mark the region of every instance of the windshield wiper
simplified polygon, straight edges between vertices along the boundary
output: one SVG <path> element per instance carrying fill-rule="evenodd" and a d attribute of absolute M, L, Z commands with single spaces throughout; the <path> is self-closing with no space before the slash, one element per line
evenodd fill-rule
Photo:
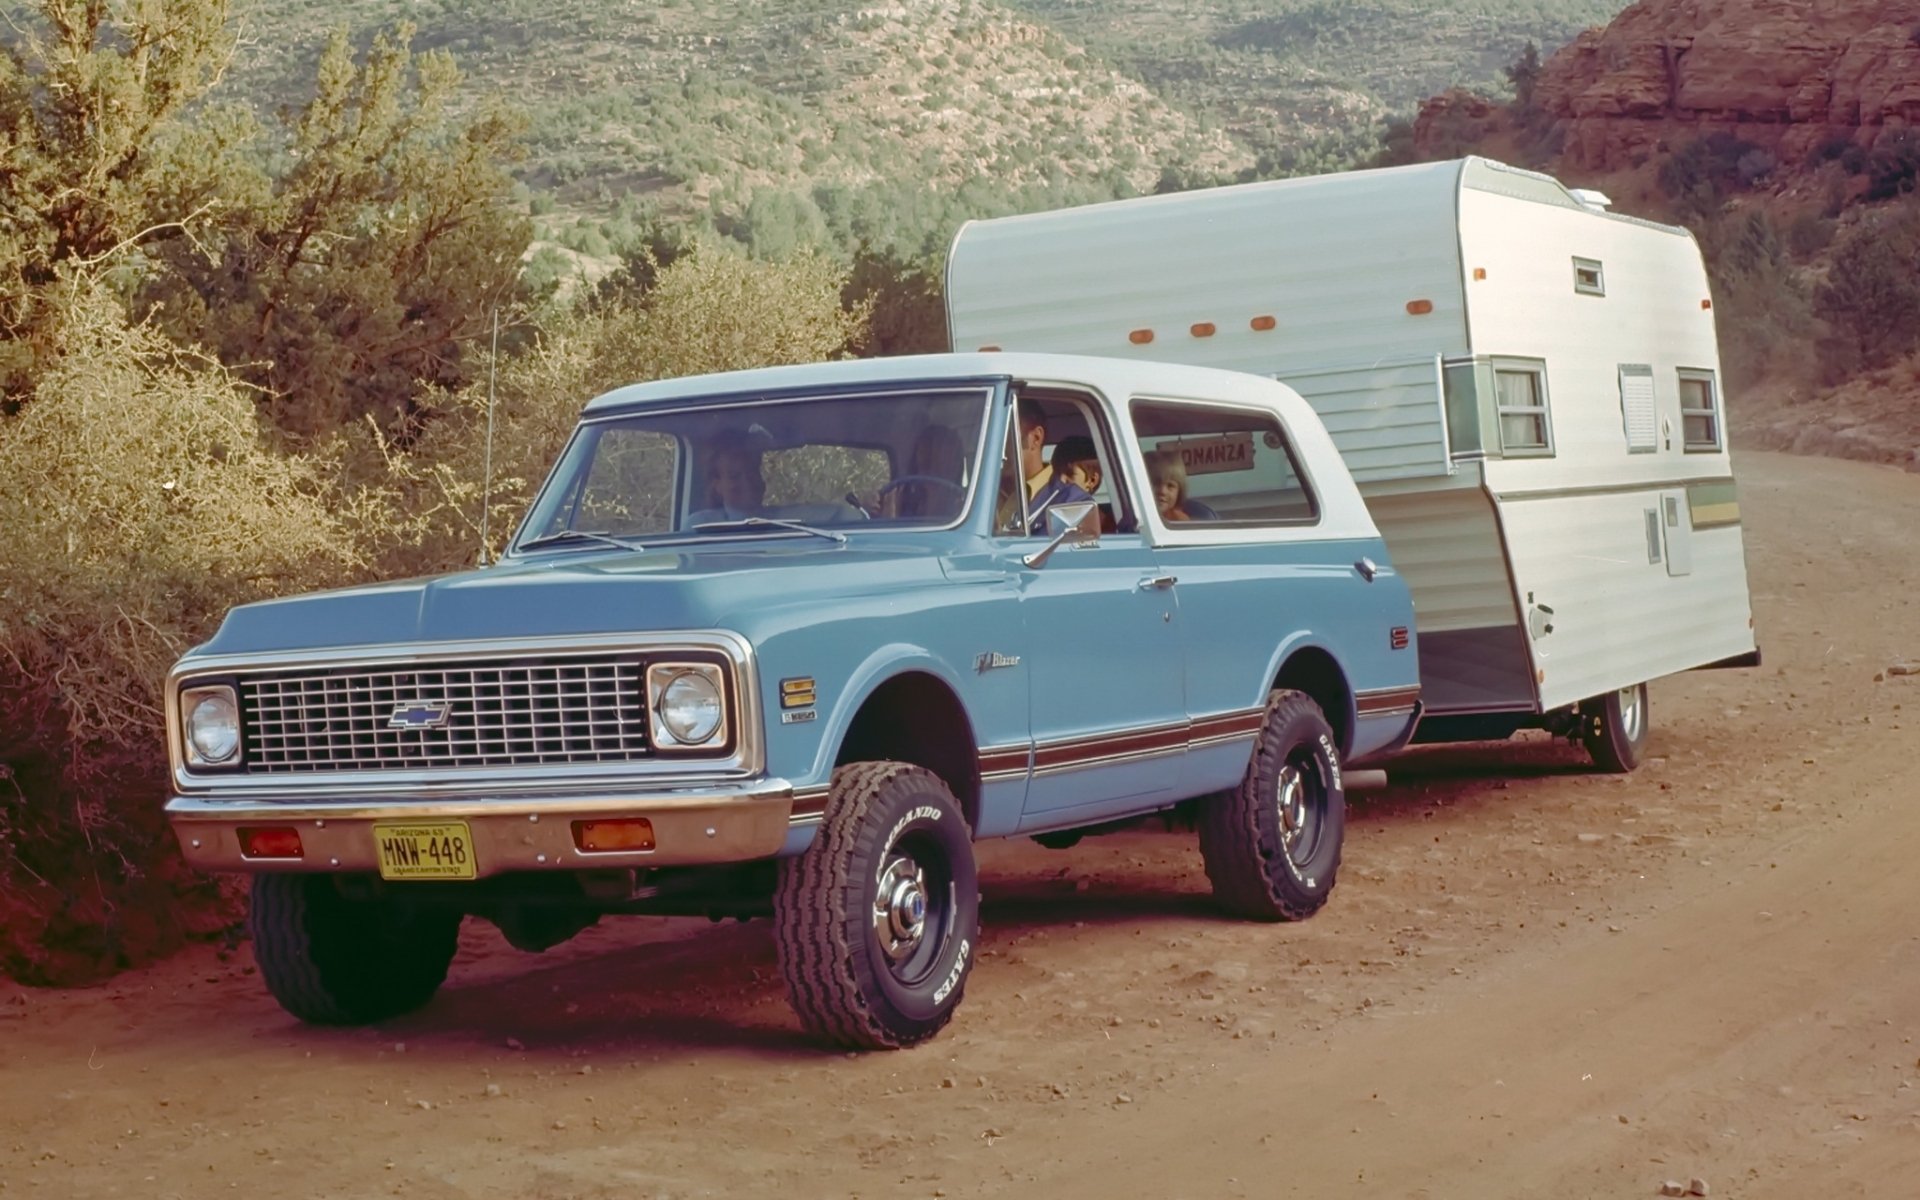
<path fill-rule="evenodd" d="M 523 551 L 568 541 L 592 541 L 632 551 L 645 550 L 643 545 L 600 531 L 591 531 L 572 529 L 565 529 L 520 543 L 518 549 Z"/>
<path fill-rule="evenodd" d="M 722 529 L 770 527 L 791 530 L 829 539 L 844 545 L 848 540 L 847 535 L 835 531 L 822 529 L 796 521 L 755 516 L 729 520 L 704 522 L 692 527 L 696 533 Z"/>

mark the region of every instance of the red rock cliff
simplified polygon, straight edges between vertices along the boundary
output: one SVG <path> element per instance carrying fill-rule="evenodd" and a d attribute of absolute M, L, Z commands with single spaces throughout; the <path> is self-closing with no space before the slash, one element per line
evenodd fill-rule
<path fill-rule="evenodd" d="M 1836 135 L 1870 143 L 1886 128 L 1920 123 L 1920 0 L 1640 0 L 1603 29 L 1590 30 L 1547 60 L 1535 90 L 1536 104 L 1565 131 L 1565 160 L 1569 165 L 1602 170 L 1632 165 L 1659 143 L 1726 129 L 1792 159 Z"/>

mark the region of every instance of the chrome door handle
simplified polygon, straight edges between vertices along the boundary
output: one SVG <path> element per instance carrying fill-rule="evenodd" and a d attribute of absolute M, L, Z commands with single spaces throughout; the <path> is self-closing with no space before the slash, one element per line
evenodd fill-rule
<path fill-rule="evenodd" d="M 1177 577 L 1170 575 L 1163 575 L 1154 577 L 1143 578 L 1139 584 L 1140 590 L 1146 591 L 1171 589 L 1177 582 Z"/>

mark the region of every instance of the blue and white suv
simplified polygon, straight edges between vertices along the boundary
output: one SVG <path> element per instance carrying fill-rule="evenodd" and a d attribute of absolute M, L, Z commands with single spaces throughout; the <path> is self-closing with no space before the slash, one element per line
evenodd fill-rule
<path fill-rule="evenodd" d="M 1319 910 L 1334 885 L 1344 827 L 1343 764 L 1390 754 L 1410 737 L 1420 711 L 1411 599 L 1326 431 L 1302 399 L 1276 381 L 1214 370 L 1063 356 L 983 354 L 829 363 L 623 387 L 593 401 L 501 563 L 479 570 L 245 605 L 175 667 L 168 686 L 173 824 L 193 864 L 253 874 L 252 934 L 263 979 L 287 1010 L 310 1022 L 371 1022 L 424 1004 L 445 978 L 464 915 L 493 920 L 516 946 L 541 950 L 616 912 L 772 916 L 790 996 L 808 1030 L 850 1047 L 893 1047 L 929 1039 L 950 1019 L 978 953 L 975 839 L 1030 834 L 1049 844 L 1175 806 L 1191 809 L 1209 877 L 1223 906 L 1255 920 L 1301 919 Z"/>

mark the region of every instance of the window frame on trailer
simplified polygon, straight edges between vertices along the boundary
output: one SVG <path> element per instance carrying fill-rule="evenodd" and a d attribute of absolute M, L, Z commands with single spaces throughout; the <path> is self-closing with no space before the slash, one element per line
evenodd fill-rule
<path fill-rule="evenodd" d="M 1707 368 L 1679 367 L 1676 372 L 1683 452 L 1690 454 L 1710 454 L 1722 452 L 1725 448 L 1724 425 L 1721 411 L 1722 407 L 1716 372 Z M 1690 408 L 1687 403 L 1688 395 L 1687 384 L 1691 382 L 1704 383 L 1707 403 L 1705 408 Z M 1705 417 L 1710 423 L 1710 439 L 1697 442 L 1691 435 L 1688 423 L 1689 418 Z"/>
<path fill-rule="evenodd" d="M 1509 356 L 1491 356 L 1489 362 L 1493 372 L 1493 406 L 1501 456 L 1505 458 L 1550 458 L 1556 456 L 1550 395 L 1547 378 L 1547 365 L 1544 359 Z M 1536 403 L 1530 406 L 1508 406 L 1502 402 L 1501 378 L 1503 374 L 1523 374 L 1533 378 Z M 1507 435 L 1506 416 L 1537 416 L 1542 440 L 1540 445 L 1510 445 Z"/>
<path fill-rule="evenodd" d="M 1601 260 L 1574 256 L 1572 260 L 1574 272 L 1574 289 L 1577 294 L 1601 297 L 1606 296 L 1604 266 Z M 1590 272 L 1594 280 L 1590 284 L 1583 278 L 1583 274 Z"/>

